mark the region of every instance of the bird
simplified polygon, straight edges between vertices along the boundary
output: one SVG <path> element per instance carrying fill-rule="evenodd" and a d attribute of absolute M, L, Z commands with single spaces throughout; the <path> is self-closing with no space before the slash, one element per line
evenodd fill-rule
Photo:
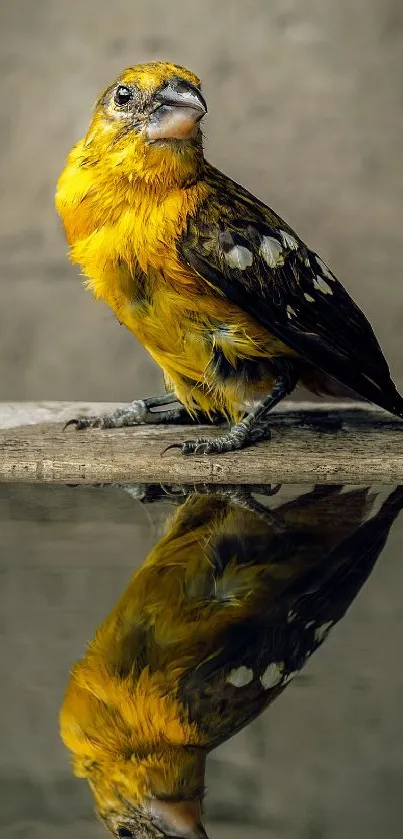
<path fill-rule="evenodd" d="M 392 381 L 389 368 L 370 323 L 329 268 L 271 208 L 208 162 L 204 154 L 201 123 L 208 110 L 198 76 L 185 68 L 164 61 L 129 66 L 98 98 L 87 135 L 73 147 L 56 187 L 56 207 L 64 226 L 72 261 L 79 265 L 96 298 L 104 300 L 164 371 L 165 394 L 136 401 L 104 416 L 75 418 L 69 421 L 79 430 L 90 427 L 113 428 L 146 422 L 229 421 L 230 429 L 210 439 L 200 437 L 173 444 L 184 454 L 217 454 L 238 450 L 270 437 L 270 410 L 300 384 L 315 394 L 369 401 L 398 417 L 403 417 L 403 400 Z"/>
<path fill-rule="evenodd" d="M 203 824 L 203 803 L 207 754 L 244 727 L 278 698 L 344 615 L 369 576 L 385 544 L 392 525 L 403 505 L 403 487 L 395 488 L 374 513 L 375 494 L 368 488 L 318 487 L 273 507 L 271 520 L 238 495 L 239 487 L 205 487 L 175 493 L 178 508 L 169 516 L 164 533 L 131 578 L 121 597 L 97 630 L 83 657 L 73 665 L 60 713 L 60 731 L 63 742 L 72 755 L 75 774 L 89 782 L 98 816 L 111 835 L 121 839 L 160 839 L 166 837 L 201 839 L 207 836 Z M 157 501 L 158 486 L 143 498 Z"/>

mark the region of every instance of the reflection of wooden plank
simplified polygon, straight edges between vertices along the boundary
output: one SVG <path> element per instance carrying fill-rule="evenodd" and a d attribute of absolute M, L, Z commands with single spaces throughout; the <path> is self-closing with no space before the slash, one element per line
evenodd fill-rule
<path fill-rule="evenodd" d="M 184 456 L 174 450 L 161 457 L 162 452 L 170 443 L 196 436 L 211 437 L 221 432 L 217 427 L 142 426 L 117 430 L 63 431 L 63 424 L 69 418 L 86 413 L 100 413 L 117 405 L 70 403 L 30 403 L 0 404 L 0 481 L 87 483 L 120 481 L 185 483 L 322 483 L 403 483 L 403 423 L 377 408 L 350 403 L 326 405 L 322 403 L 288 402 L 272 413 L 273 432 L 271 441 L 238 452 L 217 456 Z"/>

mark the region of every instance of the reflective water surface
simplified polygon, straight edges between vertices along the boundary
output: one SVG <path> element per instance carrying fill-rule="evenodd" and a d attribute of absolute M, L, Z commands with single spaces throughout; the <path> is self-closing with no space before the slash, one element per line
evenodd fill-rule
<path fill-rule="evenodd" d="M 178 487 L 81 487 L 2 485 L 0 491 L 1 623 L 3 672 L 1 730 L 0 836 L 105 837 L 107 832 L 94 816 L 94 801 L 86 781 L 73 776 L 70 754 L 60 738 L 58 715 L 63 702 L 62 733 L 81 774 L 88 776 L 104 822 L 121 835 L 147 836 L 147 827 L 129 798 L 132 789 L 141 801 L 143 785 L 168 798 L 180 788 L 182 797 L 195 798 L 203 781 L 204 754 L 207 748 L 205 822 L 209 836 L 319 839 L 400 837 L 403 813 L 402 674 L 403 605 L 402 600 L 403 489 L 284 487 L 272 495 L 270 488 L 213 491 L 207 487 L 195 494 Z M 170 803 L 153 812 L 154 835 L 161 836 L 161 827 L 173 833 Z M 166 767 L 164 753 L 152 745 L 159 736 L 176 743 Z M 129 708 L 121 687 L 128 684 L 136 702 Z M 167 709 L 160 698 L 175 694 L 178 705 Z M 72 665 L 82 659 L 65 697 Z M 97 647 L 85 653 L 100 626 Z M 116 770 L 117 744 L 124 756 Z"/>

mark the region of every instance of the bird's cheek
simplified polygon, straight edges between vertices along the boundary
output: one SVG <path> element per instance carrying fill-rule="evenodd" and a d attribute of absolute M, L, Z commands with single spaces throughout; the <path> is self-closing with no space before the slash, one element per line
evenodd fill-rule
<path fill-rule="evenodd" d="M 162 106 L 151 115 L 146 131 L 147 140 L 150 142 L 167 139 L 185 140 L 195 138 L 199 131 L 199 124 L 202 117 L 201 111 L 191 107 Z"/>

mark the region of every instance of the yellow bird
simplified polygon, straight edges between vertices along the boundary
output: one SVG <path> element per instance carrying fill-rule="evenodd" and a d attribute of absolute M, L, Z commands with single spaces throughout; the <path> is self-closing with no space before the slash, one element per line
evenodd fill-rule
<path fill-rule="evenodd" d="M 206 835 L 201 821 L 206 755 L 242 728 L 278 697 L 344 614 L 369 575 L 403 503 L 403 488 L 392 493 L 378 512 L 366 521 L 372 499 L 366 489 L 341 493 L 339 487 L 322 487 L 269 511 L 236 489 L 225 488 L 226 497 L 205 494 L 188 497 L 170 520 L 164 535 L 132 578 L 122 596 L 98 630 L 84 657 L 74 665 L 60 715 L 61 735 L 73 757 L 75 773 L 89 781 L 99 817 L 115 837 L 136 839 L 165 836 L 198 839 Z"/>
<path fill-rule="evenodd" d="M 87 135 L 72 149 L 57 187 L 56 204 L 66 232 L 72 260 L 80 266 L 95 296 L 105 301 L 163 369 L 167 394 L 136 402 L 107 416 L 72 420 L 77 428 L 130 426 L 144 421 L 179 421 L 185 416 L 227 417 L 233 424 L 229 432 L 213 440 L 189 440 L 179 445 L 183 453 L 216 453 L 234 450 L 270 436 L 269 410 L 300 383 L 316 393 L 360 398 L 371 401 L 399 417 L 403 416 L 403 401 L 391 379 L 388 366 L 368 321 L 323 261 L 307 248 L 286 222 L 253 195 L 209 164 L 204 157 L 200 123 L 207 110 L 198 78 L 188 70 L 172 64 L 159 62 L 129 67 L 100 96 Z"/>

